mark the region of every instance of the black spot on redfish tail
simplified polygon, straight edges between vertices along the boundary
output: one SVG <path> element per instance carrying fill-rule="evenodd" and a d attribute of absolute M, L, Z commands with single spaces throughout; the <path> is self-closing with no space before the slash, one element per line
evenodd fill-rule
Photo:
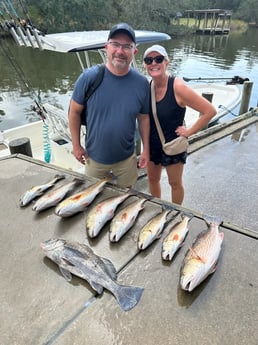
<path fill-rule="evenodd" d="M 120 285 L 115 294 L 114 294 L 120 307 L 125 311 L 128 311 L 135 307 L 138 303 L 139 302 L 142 295 L 144 289 L 139 287 L 135 287 L 123 286 Z"/>

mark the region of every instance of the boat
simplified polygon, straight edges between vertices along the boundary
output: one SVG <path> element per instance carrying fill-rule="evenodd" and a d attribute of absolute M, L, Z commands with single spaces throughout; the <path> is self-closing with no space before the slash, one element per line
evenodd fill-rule
<path fill-rule="evenodd" d="M 216 109 L 217 113 L 211 120 L 208 126 L 212 126 L 218 123 L 218 121 L 228 114 L 230 113 L 236 116 L 231 112 L 240 104 L 242 97 L 242 87 L 238 84 L 232 84 L 208 82 L 206 83 L 195 83 L 189 86 L 195 90 L 198 94 L 202 95 L 208 99 L 212 103 Z M 196 111 L 191 108 L 187 107 L 186 112 L 185 118 L 186 126 L 189 127 L 200 117 L 200 113 Z"/>
<path fill-rule="evenodd" d="M 28 138 L 33 157 L 38 160 L 53 164 L 59 167 L 82 173 L 84 173 L 84 167 L 73 157 L 72 150 L 71 136 L 69 131 L 67 113 L 63 110 L 56 107 L 48 103 L 40 104 L 38 100 L 34 100 L 35 104 L 35 111 L 41 116 L 42 120 L 20 126 L 0 132 L 0 157 L 6 156 L 13 152 L 10 149 L 10 143 L 20 138 Z M 91 66 L 92 57 L 92 53 L 97 53 L 105 63 L 105 53 L 104 46 L 108 36 L 109 31 L 105 30 L 95 31 L 71 32 L 52 34 L 43 34 L 35 28 L 29 27 L 24 28 L 11 26 L 9 28 L 13 38 L 18 45 L 33 49 L 48 50 L 61 53 L 75 53 L 77 57 L 82 70 Z M 213 103 L 219 112 L 213 121 L 216 121 L 236 105 L 241 100 L 241 93 L 236 85 L 219 85 L 215 83 L 201 84 L 196 83 L 192 87 L 199 93 L 213 93 Z M 151 44 L 170 39 L 170 36 L 165 33 L 142 30 L 136 30 L 136 44 Z M 190 126 L 192 122 L 196 120 L 199 114 L 187 108 L 186 117 L 186 125 Z M 140 139 L 136 135 L 136 151 L 140 154 Z M 85 132 L 85 127 L 82 125 L 81 136 L 81 141 L 84 142 Z M 132 65 L 137 68 L 135 59 Z"/>
<path fill-rule="evenodd" d="M 35 99 L 35 111 L 41 116 L 42 120 L 13 128 L 0 132 L 0 158 L 14 153 L 10 148 L 16 139 L 24 138 L 28 139 L 31 147 L 33 158 L 67 169 L 81 173 L 84 173 L 84 166 L 75 159 L 72 153 L 71 135 L 69 130 L 67 112 L 52 105 L 47 103 L 41 104 L 38 99 Z M 43 34 L 34 27 L 27 26 L 25 27 L 9 25 L 9 29 L 12 36 L 18 46 L 25 47 L 32 49 L 48 50 L 60 53 L 71 53 L 76 54 L 82 70 L 92 65 L 92 60 L 96 61 L 96 53 L 99 56 L 101 61 L 105 62 L 105 52 L 104 47 L 108 37 L 109 30 L 102 30 L 75 32 L 68 32 L 53 34 Z M 169 35 L 165 33 L 145 30 L 135 30 L 136 44 L 151 44 L 171 39 Z M 84 126 L 82 126 L 81 133 L 81 142 L 83 143 L 86 132 Z M 134 58 L 132 65 L 137 68 L 136 62 Z M 93 60 L 93 54 L 95 55 Z"/>

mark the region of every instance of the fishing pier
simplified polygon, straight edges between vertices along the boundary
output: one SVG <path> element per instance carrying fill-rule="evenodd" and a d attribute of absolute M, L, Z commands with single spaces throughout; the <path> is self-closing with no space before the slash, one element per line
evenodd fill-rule
<path fill-rule="evenodd" d="M 195 17 L 195 22 L 196 32 L 197 34 L 220 35 L 229 34 L 232 14 L 232 11 L 228 10 L 218 9 L 207 9 L 205 10 L 195 10 L 191 11 L 191 10 L 186 11 L 188 16 L 186 17 L 188 18 L 187 25 L 189 26 L 190 17 Z"/>

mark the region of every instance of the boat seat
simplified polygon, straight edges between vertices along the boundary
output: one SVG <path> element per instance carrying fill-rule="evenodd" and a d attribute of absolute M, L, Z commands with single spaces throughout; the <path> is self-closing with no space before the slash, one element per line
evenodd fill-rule
<path fill-rule="evenodd" d="M 68 142 L 72 142 L 68 121 L 68 117 L 67 113 L 63 110 L 52 105 L 48 103 L 44 103 L 43 105 L 46 111 L 45 115 L 47 119 L 47 122 L 50 127 L 51 136 L 54 138 L 59 139 L 57 138 L 62 139 Z M 81 126 L 81 136 L 82 140 L 84 138 L 86 133 L 85 126 Z"/>

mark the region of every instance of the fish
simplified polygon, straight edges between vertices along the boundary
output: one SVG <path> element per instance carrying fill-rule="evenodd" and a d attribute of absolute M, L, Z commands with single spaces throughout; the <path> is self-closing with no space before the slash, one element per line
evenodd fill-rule
<path fill-rule="evenodd" d="M 47 190 L 54 186 L 55 183 L 65 178 L 65 175 L 57 174 L 56 174 L 53 179 L 52 179 L 48 182 L 42 185 L 34 186 L 30 189 L 27 191 L 20 197 L 19 202 L 20 207 L 22 207 L 26 206 L 33 200 L 37 197 L 40 196 Z"/>
<path fill-rule="evenodd" d="M 192 217 L 188 215 L 184 214 L 181 221 L 176 223 L 170 230 L 168 234 L 164 239 L 162 245 L 162 256 L 163 260 L 166 260 L 171 261 L 173 257 L 178 250 L 183 244 L 183 242 L 188 233 L 189 229 L 188 223 Z"/>
<path fill-rule="evenodd" d="M 32 208 L 33 211 L 39 212 L 51 207 L 55 206 L 62 201 L 67 194 L 72 191 L 79 185 L 83 183 L 83 181 L 76 178 L 74 180 L 59 187 L 45 194 L 38 199 L 35 203 Z"/>
<path fill-rule="evenodd" d="M 207 230 L 201 232 L 196 238 L 192 246 L 187 251 L 181 267 L 180 274 L 180 284 L 182 289 L 190 292 L 192 291 L 211 274 L 215 272 L 221 249 L 224 237 L 224 233 L 219 231 L 219 226 L 221 222 L 220 218 L 214 217 L 209 217 L 205 216 L 204 219 L 208 225 Z"/>
<path fill-rule="evenodd" d="M 88 213 L 86 217 L 86 230 L 89 237 L 92 238 L 96 237 L 107 222 L 108 221 L 113 218 L 115 211 L 119 204 L 120 204 L 127 198 L 132 195 L 131 192 L 129 192 L 122 195 L 111 197 L 102 201 L 92 208 Z"/>
<path fill-rule="evenodd" d="M 142 250 L 146 249 L 152 242 L 160 237 L 165 225 L 167 216 L 170 211 L 171 210 L 164 210 L 149 220 L 140 231 L 138 239 L 138 247 L 141 251 Z"/>
<path fill-rule="evenodd" d="M 138 199 L 125 207 L 119 212 L 115 215 L 110 224 L 110 230 L 109 237 L 111 242 L 118 242 L 125 233 L 133 226 L 140 211 L 144 209 L 144 203 L 148 200 L 146 199 Z"/>
<path fill-rule="evenodd" d="M 75 194 L 74 194 L 60 202 L 56 207 L 55 210 L 55 214 L 61 217 L 69 217 L 75 214 L 84 210 L 95 198 L 104 188 L 105 185 L 108 181 L 108 179 L 102 179 L 91 185 L 85 189 Z"/>
<path fill-rule="evenodd" d="M 111 261 L 105 258 L 96 255 L 88 245 L 74 241 L 69 241 L 58 238 L 56 239 L 50 239 L 45 241 L 40 244 L 41 248 L 46 256 L 57 264 L 62 274 L 67 281 L 72 281 L 72 275 L 77 276 L 87 281 L 90 285 L 98 294 L 102 294 L 104 288 L 111 292 L 116 299 L 120 307 L 125 311 L 129 311 L 137 305 L 142 295 L 144 289 L 140 287 L 122 285 L 117 283 L 116 279 L 117 279 L 116 269 Z"/>

